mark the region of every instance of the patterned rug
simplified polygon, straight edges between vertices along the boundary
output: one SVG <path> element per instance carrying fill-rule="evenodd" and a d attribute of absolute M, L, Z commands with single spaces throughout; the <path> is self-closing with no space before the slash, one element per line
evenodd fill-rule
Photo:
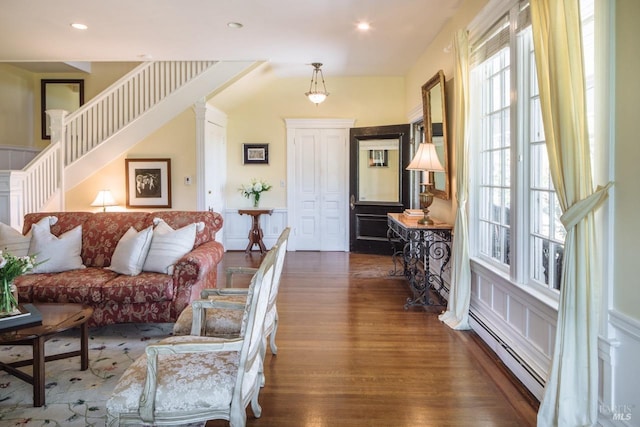
<path fill-rule="evenodd" d="M 45 388 L 46 402 L 44 406 L 39 408 L 33 408 L 33 390 L 31 385 L 2 371 L 0 373 L 0 426 L 105 426 L 106 414 L 105 404 L 117 382 L 125 370 L 139 355 L 143 354 L 146 346 L 170 335 L 173 324 L 123 324 L 91 329 L 89 340 L 89 370 L 80 371 L 80 357 L 47 362 L 45 367 L 46 379 Z M 71 351 L 79 349 L 79 330 L 72 330 L 60 334 L 45 343 L 46 355 Z M 0 360 L 6 363 L 31 358 L 31 346 L 0 346 Z M 31 367 L 24 367 L 23 370 L 31 375 Z"/>

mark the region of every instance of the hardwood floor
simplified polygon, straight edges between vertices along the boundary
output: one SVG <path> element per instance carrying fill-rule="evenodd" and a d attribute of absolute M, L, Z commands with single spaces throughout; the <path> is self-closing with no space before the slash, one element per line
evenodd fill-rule
<path fill-rule="evenodd" d="M 522 391 L 522 386 L 515 383 L 473 331 L 453 331 L 438 321 L 437 315 L 442 308 L 427 311 L 420 308 L 402 309 L 410 291 L 404 278 L 387 276 L 393 265 L 390 257 L 334 252 L 289 252 L 285 262 L 278 301 L 280 321 L 277 335 L 278 353 L 275 357 L 268 350 L 265 362 L 266 382 L 259 399 L 263 412 L 259 420 L 248 410 L 247 426 L 299 427 L 374 426 L 394 427 L 440 426 L 534 426 L 538 402 Z M 259 254 L 246 255 L 242 252 L 227 252 L 220 268 L 219 280 L 224 280 L 223 269 L 227 266 L 256 266 L 260 261 Z M 208 421 L 207 427 L 227 426 L 227 421 Z"/>

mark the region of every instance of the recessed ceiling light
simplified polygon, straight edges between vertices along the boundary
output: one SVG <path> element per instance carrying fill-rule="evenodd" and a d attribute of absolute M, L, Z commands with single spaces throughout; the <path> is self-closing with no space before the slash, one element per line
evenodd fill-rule
<path fill-rule="evenodd" d="M 71 26 L 72 27 L 79 30 L 87 30 L 88 28 L 88 26 L 84 24 L 80 23 L 72 23 Z"/>
<path fill-rule="evenodd" d="M 243 24 L 242 24 L 238 22 L 228 22 L 227 25 L 230 28 L 238 29 L 243 28 Z"/>
<path fill-rule="evenodd" d="M 370 25 L 368 22 L 362 21 L 357 24 L 357 28 L 362 31 L 367 31 L 370 29 Z"/>

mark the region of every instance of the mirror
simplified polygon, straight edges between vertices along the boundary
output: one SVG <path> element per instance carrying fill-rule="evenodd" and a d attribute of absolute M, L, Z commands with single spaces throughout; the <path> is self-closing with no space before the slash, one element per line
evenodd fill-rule
<path fill-rule="evenodd" d="M 432 192 L 437 198 L 448 200 L 450 196 L 449 169 L 448 158 L 448 141 L 447 132 L 445 79 L 443 71 L 441 70 L 422 86 L 422 91 L 424 126 L 424 141 L 435 145 L 440 161 L 444 168 L 444 172 L 437 172 L 433 173 L 432 182 L 434 182 L 434 188 Z"/>
<path fill-rule="evenodd" d="M 51 139 L 50 126 L 50 118 L 46 113 L 47 110 L 60 109 L 72 113 L 84 104 L 84 80 L 80 79 L 50 79 L 52 80 L 43 79 L 41 82 L 41 113 L 42 139 Z"/>
<path fill-rule="evenodd" d="M 368 202 L 388 202 L 397 203 L 400 201 L 399 184 L 399 169 L 400 143 L 399 139 L 371 139 L 371 140 L 358 140 L 358 189 L 359 201 Z"/>

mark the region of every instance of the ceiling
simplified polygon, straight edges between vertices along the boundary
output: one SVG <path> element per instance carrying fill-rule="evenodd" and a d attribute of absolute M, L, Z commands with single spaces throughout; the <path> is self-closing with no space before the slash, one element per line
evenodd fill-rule
<path fill-rule="evenodd" d="M 175 60 L 245 60 L 268 61 L 276 73 L 283 75 L 311 75 L 310 62 L 322 62 L 325 76 L 387 75 L 404 76 L 464 0 L 130 0 L 2 0 L 0 19 L 0 61 L 9 61 L 38 72 L 70 71 L 64 62 Z M 364 33 L 356 28 L 358 21 L 368 21 L 372 27 Z M 70 27 L 75 22 L 86 24 L 89 29 L 82 31 Z M 242 28 L 229 28 L 228 22 L 242 23 Z"/>

